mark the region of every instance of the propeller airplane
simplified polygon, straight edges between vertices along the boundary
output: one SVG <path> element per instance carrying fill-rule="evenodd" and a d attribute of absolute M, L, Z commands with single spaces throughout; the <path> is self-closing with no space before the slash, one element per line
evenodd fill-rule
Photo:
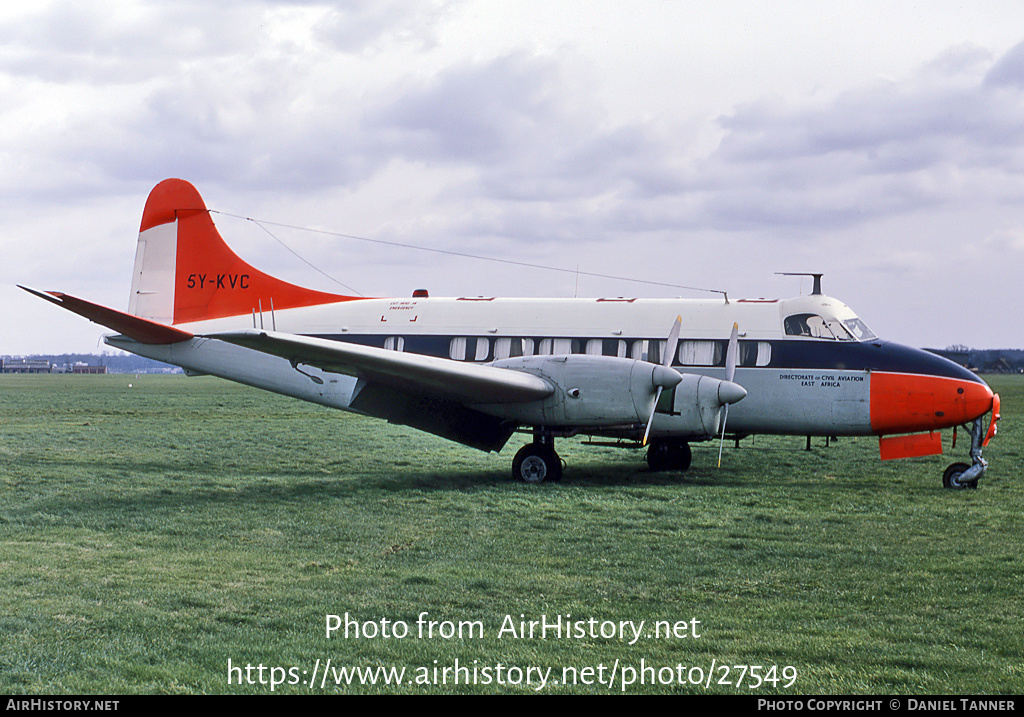
<path fill-rule="evenodd" d="M 971 463 L 953 463 L 942 478 L 947 488 L 974 488 L 988 465 L 980 454 L 996 431 L 1000 399 L 982 379 L 957 364 L 930 353 L 879 339 L 849 307 L 823 294 L 817 273 L 811 295 L 784 300 L 674 299 L 506 299 L 494 297 L 438 298 L 417 290 L 411 298 L 363 298 L 311 290 L 265 274 L 236 255 L 222 239 L 200 194 L 188 181 L 169 178 L 152 189 L 143 213 L 127 313 L 58 292 L 21 288 L 116 332 L 103 338 L 111 346 L 181 367 L 191 375 L 208 374 L 326 406 L 384 419 L 486 451 L 500 451 L 516 431 L 532 432 L 533 440 L 518 451 L 511 464 L 514 478 L 529 482 L 561 479 L 563 466 L 553 444 L 556 438 L 582 434 L 645 445 L 650 470 L 687 470 L 691 462 L 690 442 L 720 439 L 719 465 L 728 423 L 729 435 L 877 436 L 882 460 L 942 453 L 940 430 L 971 424 Z M 677 316 L 666 336 L 664 328 L 670 316 Z"/>

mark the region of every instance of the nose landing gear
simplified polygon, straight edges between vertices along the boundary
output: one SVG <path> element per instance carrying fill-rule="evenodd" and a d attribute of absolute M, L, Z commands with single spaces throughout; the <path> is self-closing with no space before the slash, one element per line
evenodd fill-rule
<path fill-rule="evenodd" d="M 952 464 L 946 468 L 943 474 L 943 487 L 950 489 L 977 489 L 978 478 L 966 479 L 964 476 L 973 468 L 966 463 L 958 462 Z M 984 468 L 982 468 L 982 473 L 984 472 Z"/>
<path fill-rule="evenodd" d="M 943 486 L 948 489 L 976 489 L 980 478 L 985 474 L 988 464 L 982 457 L 982 447 L 987 442 L 982 423 L 982 418 L 980 417 L 973 422 L 971 429 L 971 446 L 970 455 L 972 459 L 971 465 L 962 462 L 954 463 L 947 467 L 943 474 Z M 994 411 L 992 420 L 993 426 L 999 417 Z M 990 429 L 989 435 L 995 432 Z"/>

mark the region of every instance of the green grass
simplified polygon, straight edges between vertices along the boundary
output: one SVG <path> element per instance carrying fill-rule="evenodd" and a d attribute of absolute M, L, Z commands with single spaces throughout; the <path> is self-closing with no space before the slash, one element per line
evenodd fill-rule
<path fill-rule="evenodd" d="M 1024 378 L 990 378 L 1004 399 L 1000 433 L 985 452 L 990 470 L 977 491 L 942 490 L 941 470 L 966 456 L 967 434 L 947 456 L 880 463 L 875 439 L 848 439 L 804 452 L 804 438 L 758 438 L 727 449 L 719 470 L 716 445 L 695 445 L 693 469 L 684 474 L 649 474 L 640 453 L 564 440 L 557 447 L 568 465 L 562 483 L 532 486 L 510 481 L 509 461 L 524 438 L 518 437 L 498 456 L 476 452 L 427 435 L 210 379 L 144 376 L 1 377 L 0 390 L 0 693 L 267 693 L 270 684 L 228 684 L 228 665 L 286 669 L 307 681 L 316 663 L 405 668 L 407 680 L 444 666 L 548 668 L 560 682 L 563 667 L 673 667 L 758 665 L 796 668 L 795 685 L 772 681 L 755 690 L 722 684 L 696 685 L 629 685 L 626 693 L 1024 693 L 1024 629 L 1021 419 Z M 700 621 L 700 638 L 620 640 L 601 638 L 497 638 L 506 615 L 534 620 L 572 614 L 572 619 Z M 490 685 L 383 686 L 277 685 L 275 692 L 532 692 L 532 685 L 497 684 L 494 671 Z M 325 637 L 325 615 L 347 613 L 361 622 L 404 621 L 413 633 L 404 639 Z M 417 615 L 440 621 L 479 621 L 484 634 L 457 639 L 415 637 Z M 608 693 L 603 685 L 546 685 L 546 693 Z"/>

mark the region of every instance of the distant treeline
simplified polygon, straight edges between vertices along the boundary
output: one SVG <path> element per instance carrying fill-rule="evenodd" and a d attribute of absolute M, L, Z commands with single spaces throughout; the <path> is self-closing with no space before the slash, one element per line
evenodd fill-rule
<path fill-rule="evenodd" d="M 181 372 L 180 368 L 161 362 L 131 354 L 62 354 L 58 355 L 34 355 L 23 357 L 31 361 L 45 361 L 50 363 L 54 371 L 69 371 L 77 364 L 82 364 L 90 366 L 105 366 L 108 373 L 138 373 Z M 3 357 L 7 359 L 12 357 Z"/>
<path fill-rule="evenodd" d="M 931 352 L 942 356 L 968 368 L 984 373 L 1019 373 L 1024 372 L 1024 350 L 1018 349 L 973 349 L 963 346 L 951 346 L 944 349 L 925 349 Z"/>

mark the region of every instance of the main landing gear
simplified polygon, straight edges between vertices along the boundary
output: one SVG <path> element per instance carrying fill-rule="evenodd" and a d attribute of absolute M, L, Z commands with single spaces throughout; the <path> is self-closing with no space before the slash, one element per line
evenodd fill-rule
<path fill-rule="evenodd" d="M 522 447 L 516 454 L 512 463 L 512 475 L 514 479 L 529 483 L 562 480 L 563 464 L 554 447 L 553 437 L 550 432 L 537 430 L 534 434 L 534 441 Z M 651 471 L 685 471 L 690 467 L 692 458 L 691 449 L 687 441 L 678 439 L 655 439 L 650 443 L 646 456 L 647 463 Z"/>
<path fill-rule="evenodd" d="M 522 447 L 515 456 L 512 463 L 512 474 L 514 479 L 530 483 L 538 483 L 544 481 L 559 481 L 562 477 L 562 461 L 554 449 L 553 437 L 550 431 L 539 431 L 534 432 L 534 441 Z"/>
<path fill-rule="evenodd" d="M 971 432 L 971 446 L 970 455 L 972 459 L 972 465 L 960 462 L 954 463 L 947 467 L 943 474 L 943 487 L 950 489 L 977 489 L 978 479 L 984 475 L 988 465 L 981 455 L 984 435 L 982 419 L 978 418 L 972 425 Z"/>
<path fill-rule="evenodd" d="M 650 470 L 655 472 L 673 470 L 685 471 L 691 466 L 692 454 L 689 444 L 685 440 L 673 439 L 654 439 L 650 444 L 646 455 L 646 459 Z"/>

